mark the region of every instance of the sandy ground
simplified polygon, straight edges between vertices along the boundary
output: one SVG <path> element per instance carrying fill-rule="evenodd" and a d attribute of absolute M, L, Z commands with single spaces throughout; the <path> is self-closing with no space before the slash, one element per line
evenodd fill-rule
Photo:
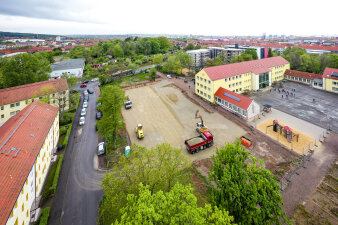
<path fill-rule="evenodd" d="M 177 148 L 182 148 L 182 152 L 192 160 L 196 160 L 208 158 L 215 152 L 217 146 L 219 147 L 223 145 L 227 142 L 233 142 L 238 138 L 246 133 L 242 128 L 229 120 L 225 118 L 218 113 L 208 113 L 201 107 L 193 103 L 184 96 L 181 91 L 174 87 L 169 81 L 164 80 L 154 85 L 127 90 L 126 95 L 130 98 L 133 103 L 132 109 L 128 110 L 123 109 L 122 113 L 131 142 L 148 147 L 153 147 L 161 143 L 166 142 Z M 200 114 L 203 118 L 204 122 L 214 136 L 214 146 L 198 153 L 193 155 L 187 152 L 184 145 L 184 140 L 198 135 L 195 129 L 198 121 L 195 117 L 196 110 L 199 110 Z M 137 140 L 135 132 L 135 128 L 138 123 L 142 123 L 145 136 L 143 140 Z"/>
<path fill-rule="evenodd" d="M 309 150 L 314 148 L 316 144 L 315 138 L 309 136 L 300 131 L 297 130 L 292 127 L 291 128 L 293 133 L 299 135 L 298 140 L 297 142 L 297 138 L 293 136 L 292 139 L 291 143 L 288 142 L 285 136 L 281 135 L 279 131 L 278 132 L 274 132 L 273 130 L 273 126 L 270 126 L 273 124 L 273 120 L 267 120 L 257 125 L 257 129 L 261 130 L 263 132 L 281 143 L 285 146 L 295 151 L 299 154 L 308 154 Z M 287 124 L 279 122 L 281 126 L 290 126 Z"/>

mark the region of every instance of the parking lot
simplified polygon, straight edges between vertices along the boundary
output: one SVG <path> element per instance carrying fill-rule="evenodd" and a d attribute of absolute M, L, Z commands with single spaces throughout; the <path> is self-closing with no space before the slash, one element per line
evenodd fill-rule
<path fill-rule="evenodd" d="M 250 95 L 249 97 L 252 98 L 260 104 L 268 104 L 277 109 L 284 112 L 292 115 L 296 117 L 304 120 L 326 129 L 330 129 L 337 133 L 338 133 L 338 112 L 337 108 L 338 104 L 338 94 L 328 92 L 320 90 L 310 87 L 306 85 L 300 84 L 293 82 L 285 82 L 283 88 L 291 93 L 291 89 L 295 89 L 295 95 L 294 97 L 289 94 L 288 98 L 286 98 L 285 93 L 279 93 L 277 89 L 276 92 L 273 88 L 271 91 L 259 92 Z"/>
<path fill-rule="evenodd" d="M 164 142 L 166 142 L 177 148 L 182 148 L 183 153 L 193 160 L 208 158 L 215 152 L 217 146 L 219 147 L 223 145 L 227 142 L 234 142 L 239 137 L 246 133 L 242 128 L 218 113 L 208 113 L 201 107 L 193 103 L 188 99 L 176 88 L 168 80 L 164 80 L 154 85 L 126 90 L 126 94 L 134 104 L 130 110 L 123 109 L 122 114 L 126 123 L 126 127 L 132 143 L 134 143 L 148 147 L 153 147 Z M 184 144 L 184 140 L 191 138 L 198 135 L 196 131 L 196 123 L 200 121 L 194 117 L 196 110 L 199 110 L 200 114 L 214 137 L 215 144 L 210 148 L 193 155 L 189 154 L 185 148 Z M 138 123 L 143 124 L 145 139 L 137 140 L 135 132 L 135 128 Z"/>

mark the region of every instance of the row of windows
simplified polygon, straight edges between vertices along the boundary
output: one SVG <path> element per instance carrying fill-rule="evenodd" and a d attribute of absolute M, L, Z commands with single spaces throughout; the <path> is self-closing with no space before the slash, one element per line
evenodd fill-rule
<path fill-rule="evenodd" d="M 332 83 L 334 86 L 338 86 L 338 82 L 334 82 L 334 80 Z"/>
<path fill-rule="evenodd" d="M 242 82 L 237 82 L 235 83 L 231 84 L 233 85 L 229 84 L 229 88 L 231 88 L 231 86 L 234 87 L 242 84 Z"/>
<path fill-rule="evenodd" d="M 276 66 L 275 69 L 284 68 L 284 65 L 279 65 L 281 66 Z"/>
<path fill-rule="evenodd" d="M 207 83 L 207 80 L 202 78 L 203 77 L 196 76 L 196 79 L 201 81 L 201 82 L 205 81 L 203 82 Z M 212 81 L 208 80 L 208 84 L 211 84 L 211 82 Z"/>
<path fill-rule="evenodd" d="M 15 102 L 17 103 L 12 103 L 10 104 L 10 108 L 12 108 L 20 106 L 20 102 Z M 5 108 L 2 106 L 1 109 L 2 110 Z"/>
<path fill-rule="evenodd" d="M 217 97 L 214 99 L 219 103 L 232 110 L 246 117 L 247 115 L 247 111 L 240 108 L 224 100 Z"/>
<path fill-rule="evenodd" d="M 201 85 L 203 84 L 196 83 L 198 87 L 199 87 L 203 89 L 203 87 L 206 91 L 208 88 L 209 93 L 211 90 L 212 89 L 206 86 Z"/>
<path fill-rule="evenodd" d="M 205 97 L 206 99 L 208 97 L 209 100 L 211 100 L 211 96 L 206 93 L 202 93 L 204 92 L 197 89 L 197 93 Z"/>

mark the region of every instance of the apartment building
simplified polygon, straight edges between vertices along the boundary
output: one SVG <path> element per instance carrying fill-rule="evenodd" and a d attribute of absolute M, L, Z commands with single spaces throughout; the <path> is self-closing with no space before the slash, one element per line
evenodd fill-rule
<path fill-rule="evenodd" d="M 324 72 L 322 76 L 323 80 L 323 89 L 327 91 L 338 93 L 338 69 L 332 68 L 327 68 L 329 67 L 325 68 Z"/>
<path fill-rule="evenodd" d="M 215 104 L 214 94 L 220 87 L 239 94 L 247 90 L 248 91 L 252 90 L 256 91 L 271 85 L 275 81 L 279 81 L 284 79 L 284 73 L 286 69 L 290 69 L 290 63 L 281 56 L 274 57 L 237 63 L 205 68 L 203 69 L 195 75 L 195 93 L 201 97 Z"/>
<path fill-rule="evenodd" d="M 206 49 L 198 49 L 200 50 L 195 50 L 187 51 L 186 53 L 192 56 L 194 63 L 194 65 L 195 69 L 199 69 L 204 67 L 206 63 L 209 59 L 210 57 L 210 50 Z"/>
<path fill-rule="evenodd" d="M 208 48 L 210 51 L 210 58 L 216 58 L 217 56 L 221 56 L 222 60 L 226 62 L 230 62 L 234 57 L 238 56 L 244 52 L 246 50 L 242 49 L 231 48 L 213 47 L 208 47 Z"/>
<path fill-rule="evenodd" d="M 42 190 L 51 162 L 51 157 L 53 152 L 56 148 L 59 136 L 59 114 L 57 108 L 41 101 L 34 101 L 8 120 L 0 129 L 0 219 L 0 225 L 29 225 L 31 216 L 36 206 L 35 201 L 41 194 Z"/>
<path fill-rule="evenodd" d="M 21 111 L 24 108 L 32 102 L 37 99 L 45 98 L 50 104 L 59 108 L 65 111 L 69 109 L 69 89 L 66 78 L 57 79 L 46 81 L 23 85 L 4 89 L 0 89 L 0 126 L 10 118 Z"/>

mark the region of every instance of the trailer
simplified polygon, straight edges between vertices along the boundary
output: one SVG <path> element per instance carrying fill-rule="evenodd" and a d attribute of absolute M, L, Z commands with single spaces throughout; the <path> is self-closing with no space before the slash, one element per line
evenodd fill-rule
<path fill-rule="evenodd" d="M 201 133 L 201 135 L 185 140 L 185 145 L 189 153 L 193 154 L 210 147 L 213 145 L 213 135 L 208 131 Z"/>

